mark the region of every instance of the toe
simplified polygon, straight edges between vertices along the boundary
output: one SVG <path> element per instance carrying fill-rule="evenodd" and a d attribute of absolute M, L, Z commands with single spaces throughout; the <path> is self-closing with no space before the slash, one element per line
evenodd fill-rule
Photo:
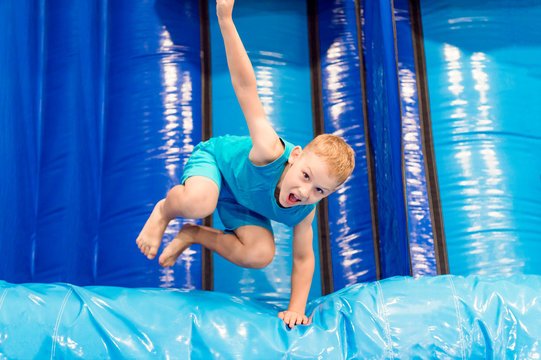
<path fill-rule="evenodd" d="M 150 249 L 148 245 L 143 245 L 141 249 L 141 251 L 142 251 L 144 255 L 148 256 L 149 255 L 149 251 Z"/>
<path fill-rule="evenodd" d="M 154 259 L 157 254 L 157 252 L 155 248 L 150 248 L 146 254 L 149 260 L 150 258 L 150 260 Z"/>
<path fill-rule="evenodd" d="M 160 255 L 159 259 L 158 260 L 159 264 L 164 267 L 169 267 L 170 265 L 169 266 L 170 261 L 169 260 L 170 257 L 168 256 L 166 251 L 164 250 Z"/>

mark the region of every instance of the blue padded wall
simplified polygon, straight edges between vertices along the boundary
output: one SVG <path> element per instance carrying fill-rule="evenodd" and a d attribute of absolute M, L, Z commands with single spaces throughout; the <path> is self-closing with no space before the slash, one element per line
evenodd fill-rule
<path fill-rule="evenodd" d="M 538 20 L 541 15 L 541 4 L 537 1 L 453 1 L 421 1 L 421 8 L 433 137 L 450 272 L 454 274 L 486 274 L 541 273 L 541 260 L 537 254 L 541 251 L 540 237 L 541 209 L 541 111 L 537 103 L 541 89 L 541 45 Z"/>
<path fill-rule="evenodd" d="M 363 106 L 355 0 L 338 0 L 332 1 L 320 0 L 318 4 L 318 11 L 321 67 L 323 112 L 325 124 L 325 132 L 341 136 L 355 150 L 356 164 L 353 174 L 339 190 L 328 197 L 328 212 L 332 259 L 333 284 L 335 290 L 360 282 L 373 281 L 377 279 L 376 260 L 372 227 L 372 218 L 368 178 L 367 155 L 363 114 Z"/>
<path fill-rule="evenodd" d="M 278 134 L 294 144 L 304 146 L 313 138 L 313 127 L 307 16 L 306 0 L 262 2 L 253 0 L 238 2 L 235 6 L 233 18 L 244 45 L 252 62 L 258 83 L 258 91 L 268 119 L 274 127 Z M 242 268 L 230 263 L 218 255 L 214 254 L 214 290 L 261 300 L 282 307 L 287 307 L 290 292 L 291 252 L 292 229 L 282 224 L 273 223 L 276 245 L 276 254 L 272 263 L 264 269 L 256 270 Z M 216 18 L 215 1 L 209 0 L 209 13 L 211 37 L 212 109 L 213 137 L 228 134 L 237 135 L 249 135 L 245 120 L 233 90 L 227 65 L 223 41 Z M 309 299 L 313 299 L 321 294 L 321 282 L 320 278 L 317 221 L 314 221 L 314 251 L 316 255 L 316 266 Z M 214 227 L 223 228 L 217 213 L 214 213 Z"/>
<path fill-rule="evenodd" d="M 197 248 L 172 269 L 161 269 L 156 261 L 151 262 L 139 253 L 134 241 L 154 205 L 178 180 L 184 161 L 200 138 L 200 54 L 198 5 L 196 1 L 157 1 L 148 2 L 68 1 L 5 1 L 0 4 L 3 30 L 0 38 L 2 79 L 0 108 L 3 129 L 0 133 L 1 203 L 14 205 L 1 207 L 0 222 L 0 278 L 15 282 L 42 281 L 64 281 L 80 285 L 93 284 L 132 286 L 170 286 L 196 288 L 201 286 L 200 254 Z M 168 231 L 169 239 L 180 225 L 177 221 Z M 187 31 L 195 36 L 183 36 Z"/>
<path fill-rule="evenodd" d="M 404 171 L 409 249 L 413 276 L 432 275 L 437 275 L 437 270 L 430 207 L 426 181 L 425 166 L 421 135 L 421 126 L 419 117 L 417 79 L 413 49 L 410 15 L 408 0 L 393 0 L 396 35 L 397 59 L 400 95 L 400 104 L 402 124 L 402 136 L 404 164 Z"/>
<path fill-rule="evenodd" d="M 16 282 L 29 281 L 32 277 L 32 267 L 33 247 L 35 242 L 38 177 L 39 147 L 40 132 L 43 59 L 40 55 L 42 53 L 43 17 L 44 6 L 40 1 L 0 1 L 0 171 L 0 250 L 0 278 Z"/>
<path fill-rule="evenodd" d="M 362 1 L 363 56 L 366 72 L 366 92 L 370 135 L 373 150 L 377 196 L 377 208 L 382 277 L 410 274 L 410 261 L 406 223 L 402 166 L 402 136 L 396 53 L 394 36 L 393 11 L 388 1 Z"/>
<path fill-rule="evenodd" d="M 43 35 L 44 49 L 40 56 L 43 60 L 43 76 L 39 135 L 38 186 L 36 196 L 37 201 L 35 238 L 32 251 L 33 257 L 33 272 L 32 281 L 51 282 L 58 279 L 79 284 L 92 284 L 94 276 L 94 253 L 98 230 L 100 170 L 101 163 L 100 152 L 103 118 L 102 119 L 104 72 L 104 59 L 101 45 L 103 25 L 101 3 L 97 2 L 91 3 L 79 1 L 59 1 L 55 5 L 45 2 Z"/>
<path fill-rule="evenodd" d="M 151 286 L 201 288 L 201 271 L 200 248 L 194 246 L 171 269 L 163 269 L 156 260 L 148 261 L 133 243 L 157 201 L 164 197 L 169 189 L 178 184 L 184 164 L 193 148 L 201 140 L 201 76 L 198 1 L 157 0 L 148 2 L 109 2 L 108 39 L 109 59 L 105 130 L 100 232 L 98 248 L 97 280 L 101 284 L 132 286 Z M 166 231 L 163 245 L 167 244 L 181 226 L 184 219 L 175 219 Z M 119 259 L 119 254 L 130 254 Z"/>

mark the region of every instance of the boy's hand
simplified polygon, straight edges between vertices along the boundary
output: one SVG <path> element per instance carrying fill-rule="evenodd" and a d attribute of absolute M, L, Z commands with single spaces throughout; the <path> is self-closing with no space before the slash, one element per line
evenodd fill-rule
<path fill-rule="evenodd" d="M 234 2 L 234 0 L 217 0 L 216 3 L 216 9 L 217 15 L 219 20 L 225 19 L 232 18 L 232 14 Z"/>
<path fill-rule="evenodd" d="M 292 328 L 296 325 L 308 325 L 311 323 L 309 318 L 306 315 L 298 313 L 294 311 L 283 311 L 278 314 L 279 318 L 283 320 L 285 324 Z"/>

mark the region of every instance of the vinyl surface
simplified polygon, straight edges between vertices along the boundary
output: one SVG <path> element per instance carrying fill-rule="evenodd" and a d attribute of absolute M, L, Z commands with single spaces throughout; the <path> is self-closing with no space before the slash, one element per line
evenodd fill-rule
<path fill-rule="evenodd" d="M 541 111 L 538 105 L 538 95 L 541 90 L 541 47 L 538 20 L 541 15 L 541 4 L 537 1 L 497 1 L 488 3 L 460 1 L 421 1 L 422 19 L 433 137 L 450 272 L 454 274 L 494 274 L 499 275 L 520 273 L 539 274 L 541 270 L 541 259 L 537 255 L 541 250 L 540 233 L 541 212 Z"/>
<path fill-rule="evenodd" d="M 541 280 L 540 276 L 517 276 L 507 279 L 486 280 L 481 277 L 440 276 L 419 278 L 397 277 L 378 282 L 354 285 L 312 302 L 307 309 L 313 324 L 287 329 L 272 307 L 218 292 L 184 291 L 160 289 L 135 289 L 108 287 L 80 287 L 61 284 L 34 284 L 14 285 L 0 281 L 0 324 L 3 336 L 0 345 L 0 353 L 8 358 L 104 358 L 121 359 L 130 358 L 211 359 L 215 358 L 264 359 L 288 358 L 292 359 L 415 358 L 535 358 L 540 355 L 537 345 L 541 336 L 539 291 Z"/>

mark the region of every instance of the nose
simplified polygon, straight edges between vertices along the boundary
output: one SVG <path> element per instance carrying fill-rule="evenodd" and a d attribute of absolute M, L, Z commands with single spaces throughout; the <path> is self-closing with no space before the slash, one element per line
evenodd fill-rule
<path fill-rule="evenodd" d="M 309 191 L 308 187 L 304 187 L 300 189 L 300 193 L 298 194 L 303 198 L 301 199 L 306 200 L 308 196 L 309 192 Z"/>

